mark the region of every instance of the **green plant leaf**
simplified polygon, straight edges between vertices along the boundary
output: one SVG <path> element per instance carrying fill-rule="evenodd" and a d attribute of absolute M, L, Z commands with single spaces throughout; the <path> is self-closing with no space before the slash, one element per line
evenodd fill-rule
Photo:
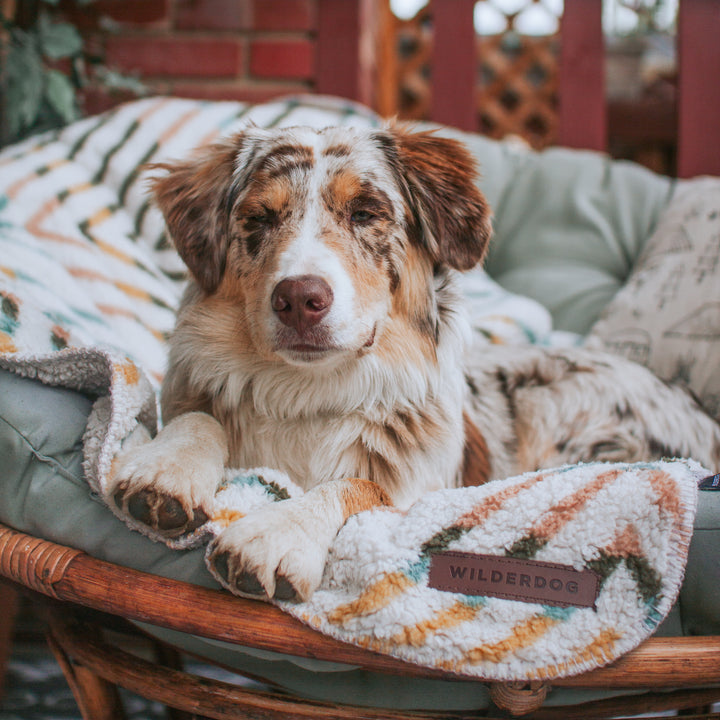
<path fill-rule="evenodd" d="M 62 73 L 56 70 L 48 70 L 45 74 L 45 98 L 49 104 L 65 123 L 72 121 L 78 117 L 77 106 L 75 100 L 75 89 L 69 79 Z"/>
<path fill-rule="evenodd" d="M 15 29 L 6 59 L 6 83 L 8 119 L 11 136 L 16 136 L 33 125 L 37 119 L 39 114 L 43 95 L 43 73 L 42 60 L 32 35 Z"/>
<path fill-rule="evenodd" d="M 38 26 L 39 40 L 42 53 L 49 58 L 55 60 L 79 54 L 82 50 L 83 40 L 76 28 L 68 23 L 52 22 L 46 14 L 42 14 L 39 19 Z"/>

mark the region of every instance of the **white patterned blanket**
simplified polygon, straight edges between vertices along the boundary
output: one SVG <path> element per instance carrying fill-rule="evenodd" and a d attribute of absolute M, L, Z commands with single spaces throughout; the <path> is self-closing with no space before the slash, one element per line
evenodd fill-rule
<path fill-rule="evenodd" d="M 281 607 L 326 634 L 411 661 L 489 679 L 521 679 L 569 675 L 609 662 L 646 639 L 668 612 L 680 587 L 694 517 L 697 481 L 704 471 L 692 461 L 677 461 L 627 466 L 590 464 L 525 475 L 480 487 L 430 493 L 404 514 L 380 509 L 353 517 L 337 536 L 320 590 L 306 603 Z M 192 147 L 250 121 L 259 125 L 377 123 L 375 115 L 359 107 L 325 99 L 288 100 L 259 106 L 155 98 L 132 103 L 105 115 L 80 121 L 61 131 L 6 149 L 0 156 L 0 367 L 49 383 L 78 389 L 97 397 L 85 437 L 85 469 L 89 485 L 102 495 L 113 459 L 123 442 L 140 424 L 155 432 L 158 386 L 164 370 L 166 334 L 171 330 L 185 270 L 167 241 L 160 214 L 148 204 L 139 167 L 146 162 L 185 155 Z M 480 271 L 464 278 L 475 328 L 490 342 L 552 341 L 548 313 L 534 302 L 505 293 Z M 301 491 L 273 470 L 228 470 L 209 523 L 193 539 L 202 543 L 228 523 L 258 506 Z M 580 576 L 592 585 L 590 601 L 575 605 L 567 600 Z M 450 574 L 452 588 L 437 582 L 442 563 Z M 474 566 L 475 556 L 489 556 L 496 565 Z M 533 601 L 517 599 L 531 587 L 538 593 Z M 559 602 L 550 592 L 561 584 L 566 598 Z M 501 574 L 504 591 L 491 587 Z"/>

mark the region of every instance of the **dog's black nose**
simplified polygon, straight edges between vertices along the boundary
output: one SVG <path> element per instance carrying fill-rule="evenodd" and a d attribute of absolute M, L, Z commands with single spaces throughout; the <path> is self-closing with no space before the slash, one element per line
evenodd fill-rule
<path fill-rule="evenodd" d="M 319 323 L 329 311 L 333 301 L 333 291 L 326 281 L 317 276 L 309 275 L 303 275 L 282 280 L 274 289 L 271 298 L 272 308 L 282 323 L 293 328 L 302 336 L 305 330 Z"/>

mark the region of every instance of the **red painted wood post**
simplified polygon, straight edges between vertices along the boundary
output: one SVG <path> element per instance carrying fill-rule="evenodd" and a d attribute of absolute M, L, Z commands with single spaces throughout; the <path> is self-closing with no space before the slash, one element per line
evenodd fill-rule
<path fill-rule="evenodd" d="M 678 151 L 677 172 L 679 177 L 689 177 L 700 174 L 720 175 L 720 2 L 716 0 L 681 0 L 679 5 L 677 42 L 678 46 Z"/>
<path fill-rule="evenodd" d="M 561 47 L 559 81 L 559 105 L 558 134 L 559 144 L 569 147 L 603 150 L 607 148 L 607 117 L 605 93 L 605 54 L 602 27 L 602 0 L 565 0 L 563 15 L 561 21 Z"/>
<path fill-rule="evenodd" d="M 374 60 L 373 44 L 377 21 L 375 0 L 317 0 L 316 92 L 323 94 L 336 95 L 372 105 L 373 101 L 372 93 L 374 74 L 373 64 Z"/>
<path fill-rule="evenodd" d="M 451 125 L 464 130 L 477 130 L 476 98 L 477 58 L 476 46 L 477 42 L 473 17 L 475 0 L 434 0 L 432 7 L 433 35 L 431 119 L 436 122 Z"/>

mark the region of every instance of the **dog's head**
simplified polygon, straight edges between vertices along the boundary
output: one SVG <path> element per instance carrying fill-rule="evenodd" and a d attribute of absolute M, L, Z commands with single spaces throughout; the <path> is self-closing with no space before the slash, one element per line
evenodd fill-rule
<path fill-rule="evenodd" d="M 436 342 L 439 313 L 435 281 L 450 268 L 467 270 L 482 260 L 490 234 L 490 210 L 475 184 L 475 162 L 460 142 L 428 133 L 413 133 L 394 126 L 386 130 L 333 128 L 317 131 L 306 128 L 267 130 L 253 128 L 205 149 L 191 160 L 162 166 L 167 172 L 154 181 L 154 193 L 176 247 L 204 296 L 202 302 L 219 303 L 236 319 L 234 331 L 245 337 L 262 357 L 303 365 L 367 353 L 383 342 L 389 348 L 399 327 Z"/>

